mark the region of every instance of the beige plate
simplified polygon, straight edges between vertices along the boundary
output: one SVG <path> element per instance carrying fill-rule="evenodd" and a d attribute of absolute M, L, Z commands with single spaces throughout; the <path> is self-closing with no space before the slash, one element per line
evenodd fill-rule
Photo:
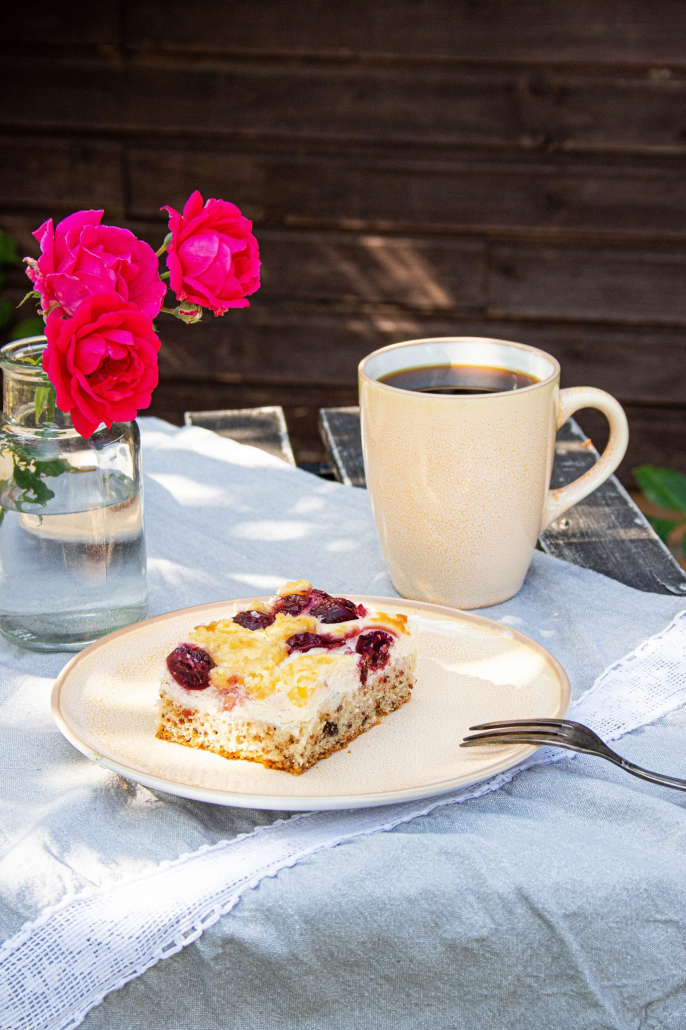
<path fill-rule="evenodd" d="M 274 810 L 324 810 L 374 806 L 438 794 L 479 781 L 517 764 L 537 749 L 529 746 L 462 749 L 458 746 L 471 725 L 489 720 L 565 716 L 570 698 L 570 685 L 563 668 L 542 646 L 508 627 L 474 615 L 426 603 L 348 594 L 357 603 L 411 613 L 419 624 L 417 682 L 410 701 L 350 745 L 298 776 L 156 739 L 156 703 L 160 675 L 166 655 L 197 624 L 208 622 L 253 603 L 253 598 L 202 605 L 158 616 L 118 631 L 93 644 L 71 660 L 54 683 L 52 712 L 65 737 L 88 758 L 128 779 L 171 794 L 223 805 Z"/>

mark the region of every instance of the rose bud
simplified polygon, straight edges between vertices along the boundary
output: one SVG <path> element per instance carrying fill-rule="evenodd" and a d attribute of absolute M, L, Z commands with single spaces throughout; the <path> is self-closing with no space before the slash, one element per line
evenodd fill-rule
<path fill-rule="evenodd" d="M 188 324 L 193 324 L 201 321 L 203 308 L 201 306 L 184 301 L 176 307 L 175 312 L 178 318 Z"/>

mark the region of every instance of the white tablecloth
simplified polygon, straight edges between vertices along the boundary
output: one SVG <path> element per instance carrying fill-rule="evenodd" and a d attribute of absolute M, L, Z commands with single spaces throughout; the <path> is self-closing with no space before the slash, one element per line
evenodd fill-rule
<path fill-rule="evenodd" d="M 191 945 L 109 996 L 85 1017 L 84 1027 L 129 1030 L 291 1027 L 546 1027 L 684 1027 L 686 998 L 681 957 L 686 939 L 684 796 L 639 782 L 597 760 L 583 758 L 523 773 L 497 793 L 445 808 L 387 833 L 366 836 L 315 854 L 244 895 L 238 905 Z M 365 492 L 326 483 L 263 454 L 194 428 L 178 430 L 156 420 L 143 419 L 151 614 L 205 601 L 268 591 L 287 579 L 306 577 L 329 591 L 393 594 L 376 538 Z M 273 821 L 279 814 L 223 809 L 152 793 L 92 765 L 61 738 L 48 713 L 51 682 L 67 656 L 37 656 L 4 642 L 0 643 L 0 937 L 4 940 L 70 892 L 120 879 Z M 519 597 L 485 613 L 521 629 L 548 647 L 566 667 L 577 697 L 601 671 L 665 625 L 684 605 L 683 599 L 644 594 L 538 553 Z M 641 764 L 686 777 L 686 715 L 681 711 L 622 739 L 620 751 Z"/>

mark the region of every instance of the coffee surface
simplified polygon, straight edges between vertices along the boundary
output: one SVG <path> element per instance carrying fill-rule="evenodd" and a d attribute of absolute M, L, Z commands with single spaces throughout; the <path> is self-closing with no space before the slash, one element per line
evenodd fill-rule
<path fill-rule="evenodd" d="M 423 366 L 398 370 L 379 378 L 379 382 L 401 389 L 441 395 L 462 395 L 507 392 L 528 387 L 540 381 L 536 378 L 523 373 L 496 367 L 446 364 L 442 365 Z"/>

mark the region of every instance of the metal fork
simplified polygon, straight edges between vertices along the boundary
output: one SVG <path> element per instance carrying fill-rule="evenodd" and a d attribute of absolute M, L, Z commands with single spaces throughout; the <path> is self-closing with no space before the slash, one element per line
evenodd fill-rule
<path fill-rule="evenodd" d="M 609 748 L 596 733 L 582 724 L 567 720 L 542 718 L 526 720 L 493 722 L 473 726 L 469 728 L 472 733 L 464 738 L 461 747 L 510 744 L 550 745 L 603 758 L 641 779 L 686 792 L 686 781 L 647 770 L 628 761 Z"/>

